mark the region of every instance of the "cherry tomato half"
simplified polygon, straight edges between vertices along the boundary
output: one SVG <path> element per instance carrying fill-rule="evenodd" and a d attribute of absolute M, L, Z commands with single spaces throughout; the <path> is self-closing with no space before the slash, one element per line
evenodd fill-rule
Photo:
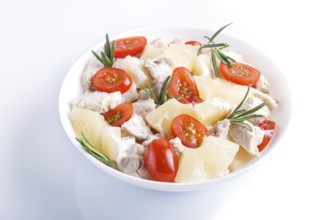
<path fill-rule="evenodd" d="M 96 90 L 109 93 L 115 92 L 120 91 L 118 92 L 125 93 L 130 88 L 132 84 L 132 80 L 131 78 L 124 70 L 116 68 L 103 68 L 99 70 L 98 70 L 94 76 L 92 78 L 92 84 L 95 88 Z"/>
<path fill-rule="evenodd" d="M 260 72 L 256 69 L 248 65 L 241 63 L 236 62 L 232 63 L 232 67 L 231 68 L 227 65 L 221 62 L 220 65 L 220 70 L 224 78 L 228 80 L 237 84 L 243 85 L 252 86 L 259 80 L 260 76 Z"/>
<path fill-rule="evenodd" d="M 204 137 L 210 135 L 210 133 L 206 127 L 200 122 L 192 117 L 186 114 L 182 114 L 174 118 L 171 124 L 171 132 L 172 136 L 177 137 L 181 140 L 182 144 L 188 147 L 192 148 L 196 148 L 200 146 L 203 141 Z"/>
<path fill-rule="evenodd" d="M 272 136 L 275 128 L 275 122 L 270 120 L 265 120 L 258 124 L 258 125 L 261 129 L 265 131 L 265 134 L 263 140 L 258 146 L 259 152 L 261 152 L 267 145 L 271 139 Z"/>
<path fill-rule="evenodd" d="M 115 52 L 114 57 L 117 58 L 123 58 L 129 55 L 132 56 L 134 56 L 142 52 L 144 49 L 147 43 L 147 39 L 145 37 L 141 36 L 134 36 L 136 37 L 131 37 L 119 39 L 115 40 Z"/>
<path fill-rule="evenodd" d="M 199 42 L 197 41 L 188 41 L 186 42 L 185 43 L 185 44 L 194 46 L 198 46 L 199 47 L 203 45 Z"/>
<path fill-rule="evenodd" d="M 103 114 L 104 119 L 112 126 L 120 127 L 120 126 L 131 118 L 133 114 L 133 107 L 132 103 L 127 102 L 129 103 L 124 103 L 117 106 L 116 107 L 116 108 L 110 110 L 104 113 Z"/>
<path fill-rule="evenodd" d="M 168 140 L 164 139 L 155 139 L 148 144 L 144 152 L 144 161 L 147 169 L 152 179 L 157 181 L 168 182 L 173 182 L 175 178 L 178 168 L 178 159 L 175 151 L 173 147 Z"/>
<path fill-rule="evenodd" d="M 194 79 L 191 73 L 187 68 L 183 67 L 177 67 L 177 68 L 173 70 L 172 76 L 172 80 L 168 90 L 168 97 L 173 98 L 178 98 L 178 101 L 185 104 L 188 103 L 198 103 L 199 101 L 199 93 Z"/>

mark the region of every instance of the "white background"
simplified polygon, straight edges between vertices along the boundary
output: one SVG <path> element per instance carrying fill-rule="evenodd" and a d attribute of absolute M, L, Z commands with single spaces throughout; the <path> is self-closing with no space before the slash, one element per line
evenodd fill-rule
<path fill-rule="evenodd" d="M 67 0 L 48 1 L 34 0 L 27 1 L 11 0 L 0 0 L 0 169 L 0 219 L 49 219 L 193 219 L 306 219 L 329 219 L 330 189 L 329 110 L 329 57 L 330 45 L 329 24 L 330 18 L 326 1 L 269 1 L 243 0 L 165 1 L 136 0 L 129 1 L 97 0 L 89 1 Z M 226 32 L 252 44 L 270 57 L 284 73 L 290 86 L 293 100 L 293 112 L 289 128 L 279 144 L 261 164 L 239 180 L 206 190 L 186 193 L 167 193 L 148 190 L 123 183 L 98 170 L 73 147 L 62 128 L 58 113 L 58 96 L 61 84 L 67 71 L 79 56 L 104 38 L 104 33 L 114 34 L 136 28 L 153 25 L 176 24 L 204 26 L 216 29 L 230 22 L 234 23 Z"/>

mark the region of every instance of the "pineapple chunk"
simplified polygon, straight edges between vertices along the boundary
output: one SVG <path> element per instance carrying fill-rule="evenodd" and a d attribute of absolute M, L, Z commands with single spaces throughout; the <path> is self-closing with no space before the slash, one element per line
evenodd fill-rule
<path fill-rule="evenodd" d="M 144 68 L 143 61 L 135 57 L 128 56 L 122 59 L 118 59 L 114 64 L 113 67 L 122 69 L 126 71 L 135 83 L 136 84 L 138 88 L 140 88 L 147 85 L 149 81 L 149 83 L 151 83 L 151 79 L 148 74 L 146 69 Z"/>
<path fill-rule="evenodd" d="M 195 60 L 195 62 L 192 71 L 193 74 L 196 75 L 200 76 L 201 75 L 206 76 L 212 78 L 213 74 L 211 68 L 212 67 L 211 60 L 210 56 L 206 54 L 199 54 Z"/>
<path fill-rule="evenodd" d="M 215 97 L 195 105 L 194 108 L 195 112 L 197 116 L 197 119 L 205 125 L 208 126 L 215 124 L 218 120 L 221 120 L 225 118 L 232 108 L 232 105 L 222 99 L 218 97 Z"/>
<path fill-rule="evenodd" d="M 164 51 L 164 55 L 166 55 L 170 56 L 173 60 L 173 68 L 180 67 L 185 67 L 192 71 L 194 64 L 198 51 L 198 47 L 190 45 L 182 44 L 170 44 L 168 48 Z"/>
<path fill-rule="evenodd" d="M 247 90 L 247 88 L 248 87 L 236 84 L 221 78 L 215 78 L 213 79 L 209 77 L 203 76 L 194 76 L 200 96 L 203 100 L 207 100 L 212 98 L 215 97 L 219 97 L 223 99 L 229 103 L 233 105 L 238 105 L 242 100 Z"/>
<path fill-rule="evenodd" d="M 169 101 L 165 102 L 165 103 L 154 110 L 150 112 L 146 115 L 146 119 L 149 125 L 153 128 L 159 132 L 164 135 L 170 134 L 170 126 L 173 119 L 177 116 L 183 114 L 187 114 L 195 118 L 196 118 L 196 115 L 193 106 L 190 104 L 183 104 L 179 102 L 175 99 L 170 99 Z"/>
<path fill-rule="evenodd" d="M 121 133 L 121 131 L 119 127 L 108 126 L 102 131 L 101 142 L 101 147 L 100 151 L 106 156 L 110 159 L 117 161 L 118 149 L 122 144 Z"/>
<path fill-rule="evenodd" d="M 251 161 L 257 157 L 255 156 L 254 156 L 249 153 L 242 147 L 241 146 L 235 157 L 229 168 L 230 172 L 236 171 L 237 170 L 246 165 Z"/>
<path fill-rule="evenodd" d="M 145 47 L 141 57 L 142 60 L 145 60 L 149 58 L 151 59 L 155 58 L 155 57 L 163 54 L 165 49 L 167 48 L 167 43 L 162 39 L 157 39 L 152 42 L 147 44 Z"/>
<path fill-rule="evenodd" d="M 212 136 L 207 136 L 204 140 L 202 144 L 199 148 L 185 148 L 180 158 L 178 171 L 174 182 L 192 182 L 208 180 L 228 174 L 228 167 L 232 162 L 239 148 L 239 145 L 225 139 L 220 138 Z"/>
<path fill-rule="evenodd" d="M 86 138 L 94 147 L 105 155 L 109 158 L 115 160 L 117 156 L 117 146 L 119 146 L 121 138 L 120 127 L 113 127 L 109 125 L 99 113 L 86 109 L 74 107 L 70 115 L 70 118 L 72 122 L 75 133 L 78 138 L 81 138 L 81 133 L 83 133 Z"/>

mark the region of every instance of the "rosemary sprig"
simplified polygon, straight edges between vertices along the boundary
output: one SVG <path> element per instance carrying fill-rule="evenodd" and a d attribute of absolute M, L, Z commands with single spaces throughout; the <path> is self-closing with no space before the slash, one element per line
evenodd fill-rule
<path fill-rule="evenodd" d="M 109 37 L 107 33 L 106 36 L 106 40 L 103 51 L 101 51 L 101 55 L 100 56 L 95 52 L 92 50 L 93 55 L 107 68 L 108 67 L 112 67 L 112 66 L 116 60 L 115 58 L 114 60 L 115 41 L 113 40 L 111 43 L 111 47 L 110 44 Z"/>
<path fill-rule="evenodd" d="M 160 93 L 159 96 L 156 95 L 153 90 L 149 84 L 147 84 L 147 87 L 142 87 L 142 88 L 146 93 L 149 98 L 153 99 L 155 103 L 157 106 L 162 104 L 166 102 L 169 98 L 167 94 L 168 93 L 168 89 L 173 79 L 169 76 L 164 80 L 164 81 L 161 87 Z"/>
<path fill-rule="evenodd" d="M 207 44 L 200 46 L 199 50 L 200 49 L 207 48 L 220 48 L 222 49 L 229 46 L 227 43 L 216 43 L 218 44 L 213 43 L 211 44 Z"/>
<path fill-rule="evenodd" d="M 262 115 L 254 114 L 255 113 L 266 105 L 264 102 L 257 106 L 249 110 L 243 109 L 241 109 L 241 108 L 247 97 L 249 93 L 250 89 L 250 87 L 248 87 L 247 91 L 243 99 L 239 104 L 229 116 L 227 116 L 227 119 L 229 119 L 231 123 L 236 124 L 246 129 L 251 132 L 252 130 L 251 126 L 244 121 L 254 118 L 261 117 L 262 117 Z"/>
<path fill-rule="evenodd" d="M 209 48 L 211 49 L 211 56 L 212 64 L 214 71 L 216 77 L 218 77 L 218 67 L 216 61 L 216 57 L 223 63 L 231 68 L 232 66 L 231 62 L 235 62 L 236 61 L 232 58 L 224 54 L 221 50 L 230 46 L 226 43 L 215 43 L 214 40 L 225 28 L 232 24 L 233 23 L 230 23 L 222 27 L 217 31 L 210 37 L 206 36 L 204 36 L 207 40 L 208 38 L 208 43 L 204 45 L 203 45 L 198 49 Z"/>
<path fill-rule="evenodd" d="M 169 76 L 168 76 L 163 83 L 160 91 L 159 98 L 158 97 L 160 104 L 166 103 L 164 102 L 168 101 L 168 94 L 167 96 L 168 89 L 170 85 L 172 82 L 173 78 L 172 78 Z"/>
<path fill-rule="evenodd" d="M 233 23 L 230 23 L 222 27 L 212 35 L 209 39 L 209 43 L 213 42 L 214 39 L 227 27 Z"/>
<path fill-rule="evenodd" d="M 79 142 L 86 152 L 87 152 L 95 158 L 105 164 L 113 168 L 118 170 L 118 166 L 116 161 L 110 159 L 103 154 L 97 150 L 93 146 L 86 138 L 82 132 L 82 136 L 81 139 L 76 138 L 77 141 Z"/>

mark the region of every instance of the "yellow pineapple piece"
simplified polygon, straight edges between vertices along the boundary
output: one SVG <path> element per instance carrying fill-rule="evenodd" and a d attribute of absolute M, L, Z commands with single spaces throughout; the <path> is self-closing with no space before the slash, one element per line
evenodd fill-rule
<path fill-rule="evenodd" d="M 121 139 L 120 127 L 114 127 L 110 126 L 98 112 L 91 111 L 91 110 L 74 107 L 71 112 L 70 117 L 76 135 L 80 140 L 82 132 L 87 140 L 98 150 L 112 160 L 116 160 L 117 156 L 117 146 L 119 146 Z"/>
<path fill-rule="evenodd" d="M 170 44 L 168 48 L 167 47 L 163 54 L 167 55 L 173 59 L 173 68 L 180 67 L 185 67 L 191 71 L 192 71 L 194 64 L 198 51 L 198 47 L 190 45 L 182 44 Z"/>
<path fill-rule="evenodd" d="M 148 58 L 152 59 L 155 58 L 155 57 L 163 54 L 165 49 L 168 47 L 166 42 L 162 39 L 157 39 L 152 42 L 147 44 L 141 56 L 141 59 L 144 60 L 148 59 Z"/>
<path fill-rule="evenodd" d="M 204 140 L 202 144 L 199 148 L 185 148 L 180 157 L 179 166 L 177 174 L 174 182 L 192 182 L 203 181 L 211 179 L 225 175 L 229 173 L 228 167 L 232 162 L 240 146 L 228 140 L 212 136 L 207 136 Z"/>
<path fill-rule="evenodd" d="M 203 76 L 194 76 L 200 96 L 203 100 L 207 100 L 212 98 L 215 97 L 219 97 L 231 104 L 234 105 L 238 105 L 241 101 L 246 93 L 248 87 L 236 84 L 221 78 L 215 78 L 213 79 L 209 77 Z"/>
<path fill-rule="evenodd" d="M 190 104 L 183 104 L 179 102 L 175 99 L 173 98 L 163 104 L 154 110 L 150 112 L 146 115 L 146 119 L 149 125 L 156 130 L 161 133 L 166 135 L 171 133 L 170 132 L 170 126 L 173 119 L 177 116 L 183 114 L 187 114 L 195 118 L 196 118 L 196 115 L 193 106 Z"/>
<path fill-rule="evenodd" d="M 206 54 L 199 54 L 195 60 L 194 65 L 192 71 L 193 74 L 199 76 L 204 75 L 202 76 L 206 76 L 212 78 L 213 76 L 212 68 L 211 59 L 210 55 Z"/>
<path fill-rule="evenodd" d="M 218 97 L 214 97 L 201 103 L 196 104 L 194 107 L 195 112 L 197 116 L 197 119 L 201 122 L 206 126 L 209 126 L 214 124 L 219 120 L 220 120 L 224 119 L 231 110 L 232 109 L 232 105 L 222 99 Z"/>
<path fill-rule="evenodd" d="M 126 71 L 129 76 L 130 76 L 137 86 L 139 88 L 140 88 L 147 85 L 147 84 L 152 82 L 152 81 L 147 71 L 144 67 L 144 62 L 141 60 L 135 57 L 128 56 L 122 59 L 118 59 L 114 64 L 113 67 L 122 69 Z"/>

